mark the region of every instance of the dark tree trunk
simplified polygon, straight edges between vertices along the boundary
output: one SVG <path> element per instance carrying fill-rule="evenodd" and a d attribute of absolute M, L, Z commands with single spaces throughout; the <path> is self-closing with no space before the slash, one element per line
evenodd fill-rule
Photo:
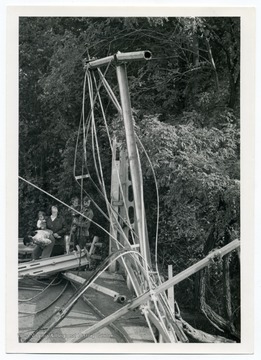
<path fill-rule="evenodd" d="M 230 254 L 224 256 L 223 261 L 223 303 L 224 313 L 227 318 L 231 323 L 232 321 L 232 314 L 231 295 L 230 283 L 229 272 L 229 264 Z"/>
<path fill-rule="evenodd" d="M 229 80 L 230 88 L 230 94 L 228 106 L 233 109 L 235 108 L 236 102 L 238 98 L 239 85 L 240 81 L 239 78 L 240 80 L 239 74 L 236 81 L 234 81 L 234 78 L 233 73 L 230 73 L 230 82 Z"/>
<path fill-rule="evenodd" d="M 193 34 L 193 64 L 195 67 L 199 66 L 199 53 L 198 38 L 197 34 Z"/>

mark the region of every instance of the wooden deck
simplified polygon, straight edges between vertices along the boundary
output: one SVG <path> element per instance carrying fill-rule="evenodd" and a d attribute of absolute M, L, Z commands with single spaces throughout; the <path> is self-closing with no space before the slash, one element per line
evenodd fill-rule
<path fill-rule="evenodd" d="M 75 291 L 75 287 L 69 282 L 61 296 L 57 299 L 66 285 L 66 280 L 61 277 L 58 284 L 49 286 L 45 291 L 41 292 L 51 281 L 53 277 L 43 280 L 23 279 L 19 281 L 19 300 L 30 299 L 39 293 L 40 295 L 27 302 L 19 301 L 19 335 L 22 342 L 49 317 L 53 313 L 65 303 Z M 84 330 L 119 309 L 124 305 L 117 302 L 111 297 L 89 288 L 76 304 L 68 315 L 42 341 L 48 343 L 56 343 L 73 342 L 76 337 Z M 96 333 L 84 339 L 83 342 L 94 343 L 107 343 L 109 342 L 122 343 L 128 342 L 133 343 L 154 342 L 152 336 L 144 318 L 138 309 L 128 313 L 109 326 L 102 329 Z M 128 289 L 122 276 L 105 273 L 101 278 L 97 279 L 96 283 L 120 293 L 126 295 L 126 301 L 131 300 L 133 295 Z M 87 279 L 92 273 L 88 271 L 72 272 Z M 28 342 L 37 342 L 46 327 L 36 335 Z M 54 284 L 59 281 L 55 279 Z"/>

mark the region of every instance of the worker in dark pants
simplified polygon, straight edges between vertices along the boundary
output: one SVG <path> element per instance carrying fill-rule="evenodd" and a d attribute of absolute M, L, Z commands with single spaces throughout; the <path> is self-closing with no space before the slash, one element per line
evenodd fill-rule
<path fill-rule="evenodd" d="M 43 248 L 41 246 L 37 245 L 33 251 L 32 256 L 33 259 L 37 259 L 41 256 L 42 259 L 47 258 L 51 256 L 55 245 L 60 245 L 60 249 L 56 255 L 63 255 L 64 253 L 64 236 L 66 232 L 65 222 L 64 221 L 63 217 L 58 214 L 58 208 L 55 204 L 51 208 L 51 214 L 50 216 L 46 218 L 46 228 L 50 230 L 52 230 L 53 234 L 49 236 L 50 241 L 51 239 L 51 244 L 50 244 Z"/>
<path fill-rule="evenodd" d="M 70 243 L 71 241 L 74 245 L 74 250 L 76 250 L 76 244 L 78 244 L 77 240 L 78 232 L 78 227 L 79 219 L 81 208 L 79 202 L 79 198 L 76 196 L 72 198 L 71 203 L 71 207 L 69 210 L 69 212 L 71 216 L 71 221 L 70 238 Z"/>
<path fill-rule="evenodd" d="M 89 197 L 85 196 L 83 200 L 83 204 L 82 213 L 84 216 L 79 217 L 76 235 L 74 242 L 74 249 L 76 249 L 76 245 L 78 245 L 82 250 L 86 245 L 87 241 L 89 237 L 89 229 L 94 215 L 92 210 L 90 206 L 91 205 L 91 201 Z"/>

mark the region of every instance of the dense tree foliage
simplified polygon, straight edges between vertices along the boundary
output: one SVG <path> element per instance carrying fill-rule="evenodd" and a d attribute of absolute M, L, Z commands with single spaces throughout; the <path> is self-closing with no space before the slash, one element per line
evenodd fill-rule
<path fill-rule="evenodd" d="M 153 55 L 152 61 L 130 63 L 127 67 L 136 130 L 149 154 L 156 173 L 160 196 L 159 264 L 164 272 L 169 263 L 174 263 L 174 271 L 178 272 L 196 261 L 214 248 L 239 237 L 240 219 L 239 197 L 240 193 L 239 89 L 240 81 L 240 18 L 224 18 L 76 18 L 35 17 L 20 18 L 19 69 L 19 174 L 66 202 L 75 194 L 79 195 L 80 190 L 73 177 L 74 154 L 78 127 L 82 109 L 83 64 L 86 59 L 103 57 L 118 51 L 125 52 L 149 49 Z M 24 183 L 19 182 L 19 235 L 23 236 L 34 227 L 37 210 L 46 209 L 52 200 Z M 154 252 L 156 218 L 156 204 L 155 185 L 149 164 L 141 149 L 141 157 L 144 173 L 145 197 L 151 247 Z M 105 133 L 101 114 L 98 109 L 98 132 L 108 189 L 110 182 L 111 155 Z M 120 139 L 122 135 L 122 126 L 116 118 L 116 112 L 103 90 L 100 90 L 110 128 L 116 131 Z M 115 72 L 112 64 L 105 76 L 118 97 L 118 91 Z M 86 183 L 86 187 L 100 206 L 105 207 L 102 200 L 92 184 Z M 107 223 L 98 211 L 94 209 L 96 219 L 102 226 L 109 227 Z M 109 241 L 106 235 L 102 235 L 105 243 Z M 239 271 L 236 263 L 233 272 Z M 86 96 L 86 112 L 89 106 Z M 94 174 L 92 166 L 89 171 Z"/>

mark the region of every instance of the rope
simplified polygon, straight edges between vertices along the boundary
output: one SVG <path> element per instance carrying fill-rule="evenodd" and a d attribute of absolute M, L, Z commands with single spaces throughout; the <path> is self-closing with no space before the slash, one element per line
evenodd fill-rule
<path fill-rule="evenodd" d="M 112 151 L 112 143 L 104 110 L 99 92 L 100 84 L 97 86 L 96 78 L 93 73 L 96 90 L 95 98 L 91 73 L 86 68 L 83 87 L 82 112 L 76 140 L 74 163 L 74 176 L 75 178 L 77 154 L 81 127 L 82 127 L 83 137 L 84 159 L 87 170 L 90 176 L 87 163 L 87 140 L 89 132 L 91 129 L 92 151 L 94 165 L 97 177 L 101 190 L 97 186 L 91 177 L 91 179 L 96 187 L 103 196 L 105 201 L 108 213 L 112 215 L 114 211 L 107 197 L 102 165 L 101 161 L 99 145 L 94 115 L 94 109 L 97 97 L 98 98 L 106 129 L 110 146 Z M 97 277 L 111 265 L 115 261 L 119 258 L 122 258 L 124 265 L 129 276 L 136 294 L 141 292 L 135 287 L 135 283 L 125 262 L 124 255 L 131 254 L 137 267 L 141 269 L 143 274 L 147 280 L 150 291 L 152 291 L 155 282 L 149 271 L 149 265 L 146 256 L 146 251 L 144 251 L 145 259 L 139 252 L 132 250 L 125 251 L 125 253 L 119 255 L 100 272 Z M 155 172 L 154 172 L 151 161 L 144 147 L 138 137 L 140 143 L 152 169 L 155 182 L 157 197 L 157 221 L 155 247 L 155 259 L 157 272 L 159 281 L 161 281 L 158 270 L 157 261 L 158 228 L 159 224 L 159 202 L 158 189 Z M 94 221 L 85 215 L 69 206 L 65 203 L 47 192 L 19 176 L 19 178 L 41 191 L 45 193 L 90 221 L 107 233 L 112 238 L 116 241 L 116 245 L 118 249 L 123 245 L 116 239 L 104 228 Z M 121 108 L 115 95 L 100 70 L 98 68 L 101 81 L 110 97 L 117 110 L 121 113 Z M 85 105 L 86 81 L 88 81 L 88 85 L 90 104 L 91 108 L 88 117 L 84 121 Z M 163 329 L 167 332 L 166 327 L 157 303 L 157 298 L 152 296 L 152 300 L 159 318 L 158 320 L 161 324 Z M 57 320 L 48 327 L 48 328 L 38 341 L 39 343 L 57 324 Z M 129 240 L 120 225 L 117 218 L 115 218 L 118 228 L 126 240 L 130 246 Z M 141 194 L 143 194 L 143 181 L 139 158 L 139 168 L 141 188 Z M 117 171 L 120 187 L 126 211 L 127 208 L 123 193 L 121 181 L 118 171 Z M 61 314 L 61 318 L 64 318 L 74 304 L 73 300 L 67 313 L 67 307 Z M 133 230 L 130 224 L 130 221 L 127 210 L 128 221 L 127 225 L 130 229 L 134 244 Z M 146 235 L 145 228 L 145 222 L 142 222 L 142 236 L 145 240 Z M 161 310 L 165 313 L 165 297 L 162 298 Z M 81 188 L 81 202 L 82 204 L 83 182 L 81 184 L 77 181 Z M 145 316 L 150 330 L 152 331 L 151 325 L 149 319 Z M 144 203 L 142 209 L 142 217 L 144 220 L 145 215 Z M 92 200 L 99 209 L 101 208 Z M 141 263 L 139 259 L 142 259 L 143 265 Z M 82 175 L 83 173 L 83 164 L 82 166 Z M 76 294 L 76 298 L 80 294 Z M 91 282 L 86 289 L 90 286 Z M 43 311 L 44 309 L 39 310 Z"/>
<path fill-rule="evenodd" d="M 104 86 L 109 96 L 119 113 L 122 114 L 122 110 L 120 105 L 113 91 L 107 81 L 105 77 L 99 68 L 98 67 L 98 72 Z"/>
<path fill-rule="evenodd" d="M 100 155 L 99 148 L 96 131 L 94 119 L 94 116 L 92 116 L 92 138 L 93 150 L 93 154 L 95 154 L 94 143 L 94 138 L 96 139 L 95 140 L 97 151 L 99 165 L 101 174 L 100 183 L 103 190 L 103 193 L 107 208 L 108 213 L 112 214 L 113 210 L 111 205 L 107 197 L 106 192 L 103 175 L 102 170 Z M 126 264 L 124 259 L 122 259 L 123 264 L 126 271 L 131 281 L 136 294 L 138 294 L 138 290 L 136 287 L 129 270 L 127 265 Z M 130 247 L 129 239 L 128 241 L 128 239 L 122 228 L 119 223 L 117 218 L 115 215 L 114 220 L 118 227 L 118 229 L 122 234 L 125 239 L 125 240 Z M 90 92 L 90 101 L 92 104 L 92 91 L 93 87 L 91 85 L 89 86 Z M 98 168 L 96 163 L 95 161 L 95 166 L 97 174 L 98 178 L 99 177 Z M 100 98 L 99 91 L 97 88 L 97 93 L 100 100 Z M 90 83 L 92 83 L 92 80 L 90 76 L 89 79 Z M 119 249 L 118 243 L 116 243 L 117 248 Z M 109 139 L 110 144 L 111 144 L 111 140 Z M 95 133 L 95 138 L 94 136 Z"/>
<path fill-rule="evenodd" d="M 111 140 L 109 132 L 105 114 L 104 111 L 100 96 L 99 91 L 97 91 L 101 109 L 104 121 L 106 128 L 107 134 L 109 139 L 110 147 L 111 145 L 112 155 L 113 153 L 113 148 L 112 150 Z M 102 171 L 100 159 L 99 155 L 99 151 L 97 137 L 94 139 L 96 140 L 97 148 L 97 152 L 99 159 L 100 168 L 101 176 L 101 181 L 103 188 L 105 194 L 106 194 L 105 190 L 105 186 L 104 184 Z M 145 225 L 143 222 L 143 235 L 145 239 Z M 122 190 L 122 189 L 121 182 L 118 172 L 117 170 L 117 172 L 121 189 Z M 124 201 L 126 213 L 128 214 L 128 211 L 126 206 L 126 202 Z M 146 258 L 144 264 L 146 267 L 147 270 L 147 260 Z M 97 85 L 95 77 L 93 76 L 96 87 L 97 89 Z M 147 278 L 149 279 L 148 273 L 148 269 L 147 272 Z M 122 195 L 123 199 L 124 200 L 123 191 L 122 191 Z M 130 224 L 130 220 L 128 216 L 128 221 Z M 149 286 L 150 286 L 150 282 L 148 281 Z M 92 88 L 93 87 L 90 87 L 90 91 Z M 133 235 L 131 231 L 132 237 L 134 236 Z M 134 244 L 135 242 L 135 240 L 133 239 Z M 141 175 L 141 170 L 140 173 Z"/>
<path fill-rule="evenodd" d="M 103 189 L 107 206 L 108 208 L 108 202 L 106 197 L 106 193 L 101 163 L 100 158 L 99 147 L 95 125 L 92 101 L 93 93 L 93 88 L 91 80 L 91 76 L 88 76 L 88 84 L 89 88 L 90 100 L 92 108 L 92 138 L 93 154 L 97 176 L 100 184 Z M 155 253 L 156 265 L 157 263 L 157 250 L 158 234 L 159 212 L 159 205 L 158 188 L 155 173 L 153 169 L 152 164 L 148 155 L 145 149 L 140 140 L 139 140 L 149 162 L 152 169 L 153 174 L 155 182 L 157 194 L 157 219 L 156 234 L 155 249 Z M 121 112 L 121 108 L 117 100 L 107 82 L 99 69 L 99 74 L 102 79 L 103 84 L 111 99 L 118 111 Z M 112 152 L 113 154 L 112 144 L 104 111 L 99 92 L 97 85 L 95 76 L 93 75 L 94 80 L 99 101 L 109 141 Z M 144 263 L 148 281 L 148 284 L 151 290 L 151 283 L 149 279 L 149 276 L 147 259 L 145 259 Z M 159 310 L 155 302 L 155 309 L 156 309 L 162 323 L 164 329 L 165 327 L 164 321 L 163 321 Z M 99 173 L 98 167 L 95 156 L 95 150 L 94 143 L 95 141 L 97 151 L 98 161 L 100 171 Z M 145 240 L 145 224 L 143 221 L 142 228 L 143 236 Z M 143 192 L 143 180 L 141 177 L 141 189 Z M 158 266 L 156 266 L 159 280 L 161 280 L 159 274 L 158 270 Z M 142 211 L 145 216 L 144 205 Z M 118 183 L 121 184 L 120 178 Z M 141 175 L 141 169 L 140 171 L 140 177 Z M 143 254 L 146 254 L 145 250 Z"/>
<path fill-rule="evenodd" d="M 67 287 L 69 282 L 67 281 L 63 289 L 62 290 L 54 300 L 45 307 L 35 312 L 29 312 L 23 311 L 19 311 L 19 313 L 24 314 L 32 315 L 36 315 L 46 310 L 54 304 L 62 295 L 65 291 Z"/>
<path fill-rule="evenodd" d="M 34 296 L 32 298 L 26 299 L 18 299 L 18 302 L 29 302 L 37 297 L 42 294 L 43 294 L 44 290 L 45 291 L 53 284 L 54 280 L 56 280 L 58 276 L 57 274 L 56 276 L 42 291 L 38 293 Z"/>
<path fill-rule="evenodd" d="M 108 214 L 112 213 L 112 208 L 107 196 L 106 191 L 104 180 L 104 178 L 102 168 L 100 154 L 98 141 L 94 118 L 94 114 L 92 114 L 92 138 L 93 154 L 95 163 L 95 167 L 98 179 L 99 179 L 100 184 L 103 191 L 103 195 L 106 203 Z M 127 243 L 130 245 L 128 239 L 125 234 L 116 217 L 115 216 L 115 221 L 119 227 L 118 231 L 119 230 L 120 230 Z M 95 155 L 94 140 L 95 142 L 97 151 L 98 163 L 100 171 L 100 175 L 99 172 L 98 167 L 96 161 Z M 93 89 L 92 85 L 89 86 L 90 92 L 90 102 L 92 103 L 93 99 L 92 98 L 92 93 Z M 90 76 L 89 81 L 90 79 L 90 84 L 92 84 L 92 80 Z M 98 98 L 99 96 L 99 92 L 97 92 L 98 94 Z"/>
<path fill-rule="evenodd" d="M 152 171 L 155 184 L 157 200 L 157 215 L 156 228 L 155 249 L 155 264 L 156 270 L 159 276 L 159 274 L 157 256 L 158 237 L 159 221 L 159 195 L 158 186 L 154 169 L 151 161 L 147 152 L 137 134 L 135 134 L 149 162 Z M 98 70 L 99 74 L 102 79 L 104 85 L 111 99 L 119 113 L 122 114 L 122 110 L 120 105 L 116 97 L 105 78 L 100 69 L 98 67 Z M 108 137 L 110 137 L 104 111 L 98 91 L 97 91 L 103 116 L 107 131 Z M 127 209 L 125 208 L 126 213 L 128 214 L 128 213 Z M 126 208 L 126 206 L 126 204 L 124 200 L 124 204 Z M 117 173 L 118 177 L 119 177 L 118 170 Z M 120 179 L 119 179 L 119 183 L 121 184 Z M 122 192 L 123 201 L 124 197 Z M 111 146 L 111 142 L 110 140 L 110 144 Z M 97 89 L 97 84 L 96 87 Z M 159 278 L 160 280 L 160 275 Z"/>
<path fill-rule="evenodd" d="M 84 116 L 81 116 L 81 118 L 78 130 L 76 145 L 75 149 L 74 164 L 74 177 L 76 177 L 75 171 L 76 167 L 76 161 L 77 153 L 79 138 L 80 131 L 82 118 Z M 87 192 L 84 189 L 84 193 L 88 195 L 95 206 L 103 215 L 109 222 L 110 220 L 103 211 Z M 90 172 L 88 171 L 88 167 L 86 162 L 86 167 L 91 181 L 100 194 L 104 197 L 104 195 L 97 186 L 90 175 Z M 87 161 L 86 146 L 84 146 L 85 156 L 85 161 Z M 94 100 L 92 104 L 92 110 L 95 102 L 98 95 L 98 93 L 97 93 Z M 87 132 L 88 133 L 90 127 L 90 123 L 88 121 Z M 101 81 L 98 85 L 97 90 L 98 92 L 101 85 Z M 91 111 L 90 111 L 87 121 L 90 119 L 91 115 Z M 81 185 L 76 179 L 77 184 L 81 187 Z M 83 91 L 85 92 L 85 86 Z M 85 96 L 85 94 L 83 97 L 84 100 Z M 114 211 L 112 208 L 110 209 L 113 211 Z M 117 229 L 120 231 L 121 231 L 121 229 Z"/>
<path fill-rule="evenodd" d="M 127 224 L 128 228 L 129 228 L 133 243 L 135 244 L 136 243 L 135 241 L 134 234 L 138 237 L 131 225 L 127 207 L 124 195 L 121 181 L 119 172 L 117 166 L 116 168 L 116 172 L 120 189 L 121 194 L 121 198 L 122 197 L 126 215 L 127 217 Z M 98 95 L 100 106 L 102 113 L 106 130 L 110 145 L 112 154 L 112 161 L 116 162 L 116 159 L 113 152 L 112 140 L 110 135 L 108 126 L 105 114 L 103 105 L 101 99 L 99 92 Z M 94 78 L 94 79 L 96 87 L 97 89 L 97 85 L 95 77 Z M 120 215 L 119 215 L 123 221 L 124 220 Z"/>
<path fill-rule="evenodd" d="M 94 221 L 90 219 L 86 216 L 85 215 L 80 213 L 78 210 L 74 209 L 73 208 L 54 196 L 25 179 L 20 176 L 19 177 L 19 178 L 34 187 L 43 192 L 57 201 L 61 203 L 70 209 L 81 215 L 86 218 L 86 219 L 91 221 L 101 228 L 107 233 L 111 236 L 107 231 L 108 230 L 104 229 L 98 224 Z M 132 253 L 142 257 L 142 255 L 138 252 L 134 250 L 125 250 L 126 254 L 128 253 Z M 133 287 L 136 293 L 137 292 L 138 292 L 133 281 L 126 265 L 125 263 L 126 270 L 128 273 L 132 282 Z M 114 238 L 116 242 L 117 246 L 123 246 L 118 240 Z M 120 253 L 112 262 L 116 261 L 119 258 L 123 256 Z M 108 268 L 111 264 L 110 262 L 99 275 Z M 31 337 L 35 335 L 33 333 L 32 336 L 27 339 L 25 342 L 29 341 Z M 147 278 L 148 282 L 149 284 L 150 282 L 151 278 Z M 42 326 L 44 326 L 49 320 L 43 323 Z M 140 263 L 138 261 L 139 266 L 142 267 Z M 39 310 L 43 312 L 44 309 Z M 96 280 L 98 276 L 94 279 Z M 48 307 L 52 305 L 50 303 L 50 305 Z M 144 261 L 146 261 L 145 258 Z"/>
<path fill-rule="evenodd" d="M 148 263 L 146 247 L 146 242 L 145 244 L 146 239 L 145 220 L 145 214 L 144 203 L 144 199 L 142 202 L 142 208 L 141 210 L 142 214 L 141 218 L 142 230 L 142 236 L 143 240 L 142 244 L 144 247 L 143 251 L 145 258 L 145 268 L 148 275 L 149 277 L 148 267 Z M 137 150 L 139 168 L 140 182 L 140 187 L 141 199 L 143 199 L 143 181 L 141 168 L 140 161 L 139 153 Z"/>
<path fill-rule="evenodd" d="M 90 196 L 90 198 L 93 202 L 96 207 L 105 217 L 109 222 L 110 220 L 98 205 L 96 204 L 88 193 L 84 191 L 84 192 Z M 75 173 L 76 155 L 78 146 L 79 136 L 79 129 L 78 132 L 76 146 L 75 156 L 74 167 L 74 175 L 75 177 Z M 94 101 L 92 101 L 90 115 L 89 117 L 93 115 Z M 92 182 L 95 186 L 96 188 L 102 195 L 104 198 L 104 193 L 100 192 L 101 191 L 97 188 L 96 184 L 91 177 L 90 177 Z M 100 82 L 97 88 L 97 83 L 96 85 L 97 89 L 97 93 L 95 99 L 95 101 L 98 95 L 99 97 L 99 94 Z M 106 205 L 110 207 L 110 211 L 114 212 L 114 210 L 111 206 L 111 204 L 107 201 Z M 120 232 L 121 230 L 124 237 L 125 235 L 125 234 L 119 225 L 119 222 L 118 224 L 119 228 L 118 229 Z M 132 233 L 133 231 L 131 225 L 127 224 L 127 225 Z M 98 178 L 100 178 L 98 174 L 98 171 L 96 171 L 97 173 Z M 90 89 L 90 92 L 92 92 L 92 86 Z M 80 187 L 82 185 L 77 182 Z M 79 128 L 80 130 L 81 124 L 81 123 L 80 123 Z M 83 91 L 85 92 L 85 85 Z M 89 122 L 88 124 L 88 130 L 89 128 Z M 121 216 L 119 216 L 119 217 L 123 220 Z M 85 155 L 87 161 L 87 154 L 86 156 Z M 91 175 L 90 174 L 88 170 L 89 176 Z M 86 96 L 83 96 L 83 100 L 84 98 Z M 97 170 L 97 164 L 96 166 L 96 170 Z M 86 141 L 86 137 L 85 140 L 83 141 Z M 128 240 L 127 237 L 126 240 Z M 86 80 L 86 75 L 85 78 Z M 94 149 L 93 152 L 94 154 Z"/>
<path fill-rule="evenodd" d="M 129 228 L 133 243 L 135 244 L 136 243 L 135 239 L 133 235 L 134 234 L 138 237 L 131 225 L 127 207 L 125 199 L 123 192 L 121 180 L 120 178 L 118 169 L 116 167 L 116 171 L 118 179 L 120 189 L 124 205 L 126 215 L 127 219 L 127 222 L 123 219 L 121 215 L 117 213 L 117 214 L 123 221 L 127 226 Z M 98 95 L 100 106 L 102 113 L 106 130 L 111 150 L 113 159 L 111 160 L 116 161 L 116 160 L 113 153 L 112 140 L 110 136 L 110 135 L 106 118 L 104 110 L 99 92 L 98 91 Z M 122 229 L 122 233 L 125 239 L 130 246 L 129 238 L 128 240 L 127 236 Z M 107 198 L 108 203 L 110 207 L 110 211 L 115 211 L 111 206 L 111 205 Z M 96 80 L 94 75 L 93 74 L 95 84 L 97 89 L 97 85 Z M 103 185 L 104 189 L 105 194 L 105 188 Z M 99 161 L 100 163 L 100 158 Z"/>
<path fill-rule="evenodd" d="M 87 127 L 84 123 L 84 110 L 82 110 L 80 121 L 78 129 L 76 142 L 74 156 L 74 161 L 73 172 L 76 183 L 82 188 L 82 184 L 79 183 L 76 178 L 76 167 L 77 153 L 79 141 L 80 131 L 82 124 L 83 126 L 83 136 L 84 138 L 83 143 L 83 147 L 85 163 L 86 169 L 90 179 L 93 184 L 99 192 L 102 196 L 103 195 L 99 190 L 96 185 L 96 184 L 93 180 L 88 169 L 87 162 L 87 155 L 86 150 L 87 136 L 89 131 L 90 125 L 91 109 L 87 118 L 86 119 Z M 102 214 L 109 222 L 109 219 L 99 206 L 94 200 L 89 193 L 88 193 L 83 189 L 84 193 L 89 196 L 90 199 L 94 205 Z M 83 90 L 82 109 L 84 109 L 85 94 L 86 84 L 87 71 L 86 69 L 85 76 L 85 80 Z M 97 98 L 97 93 L 96 95 L 93 102 L 93 107 L 95 103 Z M 98 89 L 101 87 L 102 83 L 100 82 L 98 85 Z M 110 64 L 109 63 L 105 72 L 106 73 L 108 69 Z"/>
<path fill-rule="evenodd" d="M 37 279 L 33 276 L 29 275 L 25 275 L 22 279 L 19 279 L 19 281 L 23 281 L 23 280 L 28 278 L 29 279 L 34 281 L 35 282 L 40 283 L 46 285 L 47 285 L 49 284 L 45 282 Z M 59 285 L 62 281 L 64 279 L 60 279 L 57 283 L 51 284 L 50 285 L 50 286 L 54 286 Z"/>
<path fill-rule="evenodd" d="M 97 92 L 99 99 L 100 105 L 102 112 L 102 113 L 106 127 L 107 132 L 109 140 L 111 147 L 112 149 L 111 141 L 107 125 L 106 119 L 100 97 L 98 90 Z M 151 284 L 149 280 L 148 266 L 147 259 L 145 259 L 144 264 L 146 268 L 147 277 L 148 281 L 149 288 L 151 289 Z M 164 329 L 165 326 L 163 320 L 162 321 L 161 315 L 157 307 L 157 305 L 155 302 L 155 308 L 156 308 L 161 321 Z M 142 231 L 143 229 L 143 236 L 145 240 L 145 225 L 143 221 Z M 101 182 L 104 187 L 104 183 L 102 183 L 102 168 L 101 171 L 101 179 L 100 184 Z M 143 193 L 142 179 L 141 177 L 141 190 Z M 92 87 L 90 85 L 89 88 L 91 92 Z M 99 150 L 97 145 L 97 150 L 99 156 Z M 120 107 L 116 105 L 116 106 L 118 109 L 118 111 Z M 144 205 L 143 208 L 143 213 L 145 216 L 144 211 Z M 112 91 L 110 92 L 108 92 L 110 96 Z M 115 103 L 114 99 L 112 99 L 114 103 L 115 105 Z M 96 168 L 97 173 L 98 173 L 97 169 L 97 165 Z M 140 172 L 140 177 L 141 175 L 141 170 Z M 145 250 L 144 253 L 145 254 L 146 254 Z M 93 135 L 92 138 L 93 140 Z M 97 137 L 96 140 L 97 142 Z M 99 161 L 100 163 L 100 158 Z"/>
<path fill-rule="evenodd" d="M 157 182 L 155 172 L 153 168 L 152 163 L 145 148 L 144 147 L 141 141 L 136 134 L 135 134 L 148 160 L 153 174 L 156 189 L 157 203 L 157 216 L 156 227 L 155 250 L 155 264 L 159 279 L 161 281 L 159 274 L 157 256 L 158 237 L 159 219 L 159 194 Z M 108 93 L 115 106 L 120 114 L 122 113 L 120 105 L 118 102 L 116 97 L 99 68 L 98 69 L 99 74 Z M 98 95 L 101 109 L 104 120 L 105 125 L 111 147 L 111 151 L 113 149 L 112 148 L 110 136 L 106 119 L 99 92 L 97 91 Z M 124 196 L 123 195 L 122 187 L 120 186 L 121 191 L 122 191 L 122 196 L 124 203 L 126 213 L 128 214 L 126 203 L 124 200 Z M 143 236 L 145 240 L 145 224 L 143 221 Z M 119 184 L 121 185 L 120 176 L 119 178 L 118 169 L 117 171 L 118 178 L 119 180 Z M 143 184 L 143 180 L 141 176 L 141 186 L 143 187 L 142 182 Z M 144 206 L 142 210 L 144 215 L 145 214 L 144 210 Z M 95 80 L 96 87 L 97 89 L 97 85 Z M 135 243 L 134 237 L 133 239 L 134 243 Z M 131 231 L 132 236 L 133 238 L 133 235 Z M 141 170 L 140 173 L 141 175 Z M 143 189 L 142 192 L 143 194 Z"/>
<path fill-rule="evenodd" d="M 155 247 L 155 266 L 158 276 L 160 282 L 161 284 L 161 280 L 158 267 L 158 241 L 159 223 L 159 192 L 158 185 L 155 172 L 150 158 L 144 146 L 138 136 L 135 134 L 137 139 L 145 154 L 147 158 L 151 168 L 154 180 L 156 192 L 157 206 L 157 211 L 156 228 Z"/>

